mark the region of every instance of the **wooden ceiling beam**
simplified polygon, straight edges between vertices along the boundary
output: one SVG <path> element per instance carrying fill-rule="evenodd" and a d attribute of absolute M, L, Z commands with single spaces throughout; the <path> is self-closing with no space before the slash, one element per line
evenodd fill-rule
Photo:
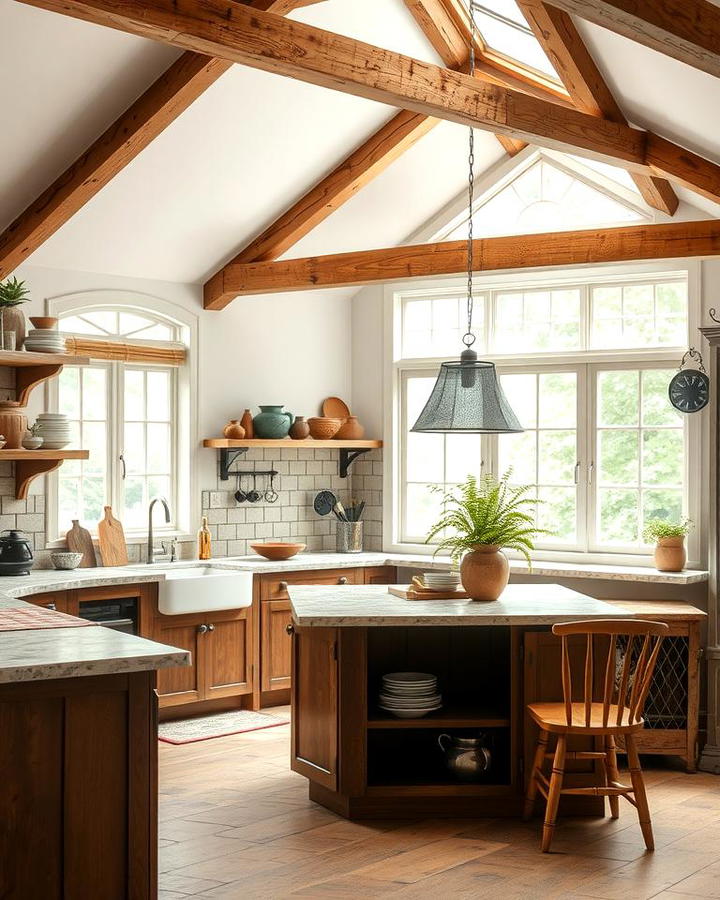
<path fill-rule="evenodd" d="M 387 167 L 437 124 L 438 120 L 424 115 L 403 110 L 381 128 L 259 235 L 227 264 L 210 278 L 204 286 L 205 308 L 216 310 L 224 308 L 234 297 L 224 290 L 225 273 L 231 267 L 255 261 L 275 260 Z"/>
<path fill-rule="evenodd" d="M 712 75 L 720 78 L 720 7 L 706 0 L 551 0 L 553 6 L 578 16 Z"/>
<path fill-rule="evenodd" d="M 633 260 L 720 256 L 720 220 L 691 222 L 497 237 L 474 240 L 474 269 L 484 272 L 542 267 L 611 263 Z M 349 287 L 435 276 L 459 275 L 467 271 L 466 241 L 453 241 L 408 246 L 228 267 L 225 276 L 225 289 L 229 296 L 250 295 L 323 288 Z"/>
<path fill-rule="evenodd" d="M 0 278 L 6 277 L 65 223 L 232 66 L 230 61 L 187 50 L 92 144 L 0 234 Z M 280 7 L 300 5 L 294 0 L 251 0 L 250 6 L 276 11 Z"/>
<path fill-rule="evenodd" d="M 448 68 L 464 71 L 468 63 L 471 38 L 470 32 L 465 32 L 455 19 L 450 16 L 443 0 L 405 0 L 405 4 L 430 43 Z M 528 145 L 523 142 L 504 135 L 494 135 L 508 155 L 514 156 Z"/>
<path fill-rule="evenodd" d="M 612 121 L 629 124 L 593 59 L 569 14 L 546 4 L 543 0 L 518 0 L 519 5 L 536 37 L 548 56 L 575 104 L 578 108 L 592 115 L 601 116 Z M 632 177 L 645 202 L 672 217 L 679 204 L 679 199 L 667 180 L 633 172 Z"/>

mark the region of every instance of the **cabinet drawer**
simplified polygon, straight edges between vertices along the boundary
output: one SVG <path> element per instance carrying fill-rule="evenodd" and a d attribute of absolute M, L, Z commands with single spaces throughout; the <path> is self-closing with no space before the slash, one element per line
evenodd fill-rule
<path fill-rule="evenodd" d="M 345 569 L 324 570 L 304 572 L 292 572 L 261 576 L 261 597 L 262 601 L 288 599 L 288 585 L 327 585 L 362 584 L 364 580 L 364 568 L 350 568 Z"/>

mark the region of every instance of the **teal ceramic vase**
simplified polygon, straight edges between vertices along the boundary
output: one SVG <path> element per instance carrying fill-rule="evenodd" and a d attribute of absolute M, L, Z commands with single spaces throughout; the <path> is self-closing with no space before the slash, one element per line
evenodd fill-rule
<path fill-rule="evenodd" d="M 259 414 L 253 418 L 254 437 L 264 439 L 281 439 L 287 436 L 294 417 L 291 412 L 283 411 L 283 405 L 261 405 Z"/>

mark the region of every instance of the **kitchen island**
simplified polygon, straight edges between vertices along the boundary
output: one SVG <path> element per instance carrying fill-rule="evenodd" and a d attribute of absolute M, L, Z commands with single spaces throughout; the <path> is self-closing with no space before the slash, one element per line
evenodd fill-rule
<path fill-rule="evenodd" d="M 537 732 L 523 714 L 527 702 L 562 700 L 559 640 L 550 633 L 550 625 L 563 621 L 631 617 L 638 613 L 626 604 L 607 603 L 553 584 L 549 585 L 509 585 L 498 601 L 407 601 L 390 594 L 386 586 L 291 586 L 290 591 L 293 621 L 292 768 L 308 778 L 310 798 L 348 818 L 428 816 L 513 816 L 519 813 Z M 444 707 L 423 717 L 398 719 L 378 708 L 377 699 L 383 674 L 412 670 L 437 676 Z M 489 771 L 477 783 L 459 783 L 448 769 L 437 739 L 444 732 L 456 737 L 475 737 L 481 734 L 493 757 Z M 561 810 L 568 814 L 602 815 L 604 798 L 563 796 Z M 568 762 L 568 787 L 597 783 L 596 760 Z M 582 684 L 583 639 L 572 649 L 576 684 Z M 571 750 L 594 749 L 591 738 L 575 738 Z M 653 603 L 645 611 L 651 618 Z"/>
<path fill-rule="evenodd" d="M 0 765 L 3 775 L 0 791 L 0 864 L 2 897 L 33 898 L 89 897 L 149 899 L 157 896 L 157 724 L 156 669 L 190 664 L 188 652 L 102 627 L 4 595 L 0 600 Z"/>

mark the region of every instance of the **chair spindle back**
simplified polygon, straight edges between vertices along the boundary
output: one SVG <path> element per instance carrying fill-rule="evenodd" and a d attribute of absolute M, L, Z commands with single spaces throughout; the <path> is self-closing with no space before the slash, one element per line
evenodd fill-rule
<path fill-rule="evenodd" d="M 609 637 L 609 646 L 605 662 L 602 689 L 602 728 L 608 727 L 612 705 L 617 705 L 616 721 L 609 724 L 620 726 L 627 710 L 627 725 L 640 722 L 663 637 L 668 631 L 668 624 L 634 619 L 596 620 L 556 624 L 551 631 L 562 638 L 562 686 L 567 726 L 582 724 L 573 721 L 572 690 L 569 638 L 573 635 L 585 635 L 586 641 L 583 691 L 584 725 L 590 727 L 594 698 L 595 656 L 594 639 L 597 634 Z M 621 670 L 618 679 L 617 664 L 618 638 L 627 638 Z M 637 650 L 635 643 L 638 638 Z"/>

